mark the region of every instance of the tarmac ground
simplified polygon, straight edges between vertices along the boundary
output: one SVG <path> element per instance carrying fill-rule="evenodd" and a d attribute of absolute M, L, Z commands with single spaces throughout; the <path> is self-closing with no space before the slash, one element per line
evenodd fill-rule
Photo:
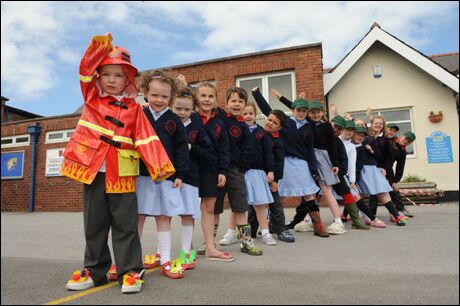
<path fill-rule="evenodd" d="M 255 242 L 263 248 L 264 255 L 257 257 L 241 253 L 238 244 L 220 248 L 237 257 L 232 263 L 207 261 L 201 255 L 194 270 L 185 272 L 185 278 L 178 280 L 171 280 L 160 275 L 158 270 L 149 270 L 145 276 L 142 293 L 125 295 L 120 292 L 120 285 L 114 283 L 80 292 L 67 291 L 65 285 L 74 271 L 82 268 L 84 251 L 83 222 L 82 213 L 1 213 L 1 304 L 184 304 L 422 304 L 459 304 L 459 203 L 450 203 L 440 205 L 412 206 L 408 209 L 416 215 L 404 228 L 389 223 L 389 217 L 384 207 L 380 207 L 378 216 L 389 225 L 386 229 L 373 228 L 369 231 L 351 230 L 350 222 L 346 224 L 347 234 L 325 238 L 314 237 L 313 232 L 295 233 L 296 243 L 279 242 L 276 246 L 264 246 L 260 237 Z M 156 232 L 153 219 L 148 219 L 142 240 L 144 254 L 156 253 Z M 180 245 L 180 219 L 173 219 L 172 236 L 172 254 L 178 254 Z M 230 213 L 227 209 L 222 216 L 217 240 L 224 234 Z M 332 220 L 332 216 L 328 208 L 321 208 L 321 214 L 327 226 Z M 201 229 L 198 223 L 193 237 L 196 246 L 202 243 Z M 286 220 L 290 220 L 295 213 L 295 209 L 286 209 Z"/>

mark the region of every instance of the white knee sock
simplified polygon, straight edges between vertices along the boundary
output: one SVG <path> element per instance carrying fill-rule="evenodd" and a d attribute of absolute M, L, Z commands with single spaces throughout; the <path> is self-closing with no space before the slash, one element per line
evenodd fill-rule
<path fill-rule="evenodd" d="M 161 265 L 169 261 L 171 261 L 171 231 L 167 231 L 163 232 L 158 232 L 158 247 L 161 258 Z"/>
<path fill-rule="evenodd" d="M 186 254 L 190 252 L 193 235 L 193 226 L 186 226 L 182 225 L 182 233 L 181 237 L 182 245 L 182 249 Z"/>

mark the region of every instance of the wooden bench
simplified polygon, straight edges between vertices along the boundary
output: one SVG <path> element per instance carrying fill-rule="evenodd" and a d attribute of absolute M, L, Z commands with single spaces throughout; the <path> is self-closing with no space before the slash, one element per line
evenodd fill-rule
<path fill-rule="evenodd" d="M 398 183 L 398 187 L 402 198 L 405 204 L 419 205 L 420 204 L 439 204 L 439 198 L 444 196 L 443 190 L 436 188 L 436 184 L 433 182 L 422 182 L 420 183 Z"/>

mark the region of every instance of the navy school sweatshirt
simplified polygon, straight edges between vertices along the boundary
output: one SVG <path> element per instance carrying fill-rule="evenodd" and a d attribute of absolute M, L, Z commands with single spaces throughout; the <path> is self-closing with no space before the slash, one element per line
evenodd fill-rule
<path fill-rule="evenodd" d="M 149 107 L 144 109 L 144 113 L 154 129 L 170 159 L 176 171 L 168 180 L 174 181 L 176 178 L 183 179 L 189 165 L 189 159 L 188 144 L 186 136 L 185 128 L 178 116 L 168 109 L 157 121 L 155 121 Z M 141 159 L 140 164 L 140 176 L 149 176 L 149 173 L 145 165 Z"/>

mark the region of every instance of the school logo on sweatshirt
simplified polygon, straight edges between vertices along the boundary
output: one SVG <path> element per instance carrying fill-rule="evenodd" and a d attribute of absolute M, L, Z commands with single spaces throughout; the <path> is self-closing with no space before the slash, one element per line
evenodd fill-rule
<path fill-rule="evenodd" d="M 308 130 L 304 131 L 304 138 L 308 138 L 309 134 Z"/>
<path fill-rule="evenodd" d="M 258 131 L 260 132 L 257 132 L 256 136 L 256 140 L 261 140 L 264 136 L 264 132 L 262 131 Z"/>
<path fill-rule="evenodd" d="M 214 135 L 216 139 L 219 139 L 221 134 L 222 127 L 220 125 L 216 125 L 214 129 Z"/>
<path fill-rule="evenodd" d="M 189 136 L 189 139 L 190 143 L 195 143 L 197 138 L 198 132 L 199 131 L 191 131 L 188 136 Z"/>
<path fill-rule="evenodd" d="M 230 133 L 232 137 L 238 138 L 241 134 L 241 130 L 240 127 L 236 126 L 232 126 L 230 129 Z"/>
<path fill-rule="evenodd" d="M 174 134 L 174 131 L 175 133 L 177 127 L 175 122 L 171 120 L 169 120 L 166 124 L 166 129 L 170 135 Z"/>

